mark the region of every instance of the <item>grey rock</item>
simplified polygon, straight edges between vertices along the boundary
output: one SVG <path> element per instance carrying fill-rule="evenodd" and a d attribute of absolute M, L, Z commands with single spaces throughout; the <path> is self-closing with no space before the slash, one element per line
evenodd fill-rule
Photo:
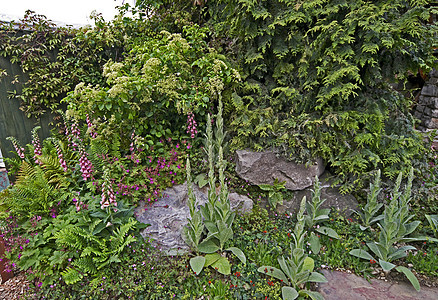
<path fill-rule="evenodd" d="M 438 118 L 431 118 L 427 120 L 425 120 L 424 124 L 427 128 L 432 129 L 438 129 Z"/>
<path fill-rule="evenodd" d="M 286 182 L 285 187 L 290 190 L 301 190 L 313 185 L 315 176 L 321 175 L 324 171 L 324 167 L 322 159 L 317 159 L 314 164 L 308 167 L 304 165 L 288 161 L 284 158 L 277 157 L 275 153 L 271 151 L 259 152 L 254 152 L 246 150 L 235 151 L 237 156 L 236 167 L 236 171 L 239 176 L 244 179 L 255 185 L 266 184 L 273 184 L 275 179 Z"/>
<path fill-rule="evenodd" d="M 423 113 L 427 116 L 432 116 L 432 109 L 428 107 L 426 107 L 423 111 Z"/>
<path fill-rule="evenodd" d="M 430 84 L 434 84 L 434 85 L 438 84 L 438 78 L 437 77 L 433 77 L 429 79 L 428 82 Z"/>
<path fill-rule="evenodd" d="M 135 215 L 138 221 L 147 224 L 151 225 L 143 230 L 141 234 L 146 239 L 152 238 L 160 246 L 162 250 L 169 251 L 175 249 L 181 249 L 186 252 L 189 248 L 181 237 L 182 230 L 190 216 L 189 209 L 187 205 L 188 195 L 187 184 L 173 186 L 165 190 L 162 198 L 150 205 L 143 202 L 140 203 L 135 210 Z M 232 209 L 241 212 L 248 212 L 252 210 L 253 202 L 249 197 L 234 193 L 230 193 L 229 197 Z M 207 188 L 201 189 L 193 184 L 194 192 L 198 205 L 204 205 L 207 201 Z"/>
<path fill-rule="evenodd" d="M 326 199 L 322 206 L 324 208 L 330 208 L 332 209 L 331 213 L 338 211 L 342 215 L 346 217 L 350 217 L 353 213 L 353 211 L 358 209 L 358 203 L 354 196 L 348 194 L 344 195 L 340 193 L 338 187 L 331 187 L 330 182 L 326 178 L 329 176 L 325 174 L 321 178 L 321 199 Z M 305 196 L 307 201 L 310 202 L 312 198 L 312 188 L 308 188 L 301 191 L 294 191 L 292 199 L 284 199 L 283 204 L 277 206 L 276 210 L 278 214 L 283 214 L 291 212 L 298 212 L 302 198 Z"/>
<path fill-rule="evenodd" d="M 438 97 L 438 86 L 432 84 L 428 84 L 424 86 L 421 92 L 422 95 L 427 96 Z"/>
<path fill-rule="evenodd" d="M 420 120 L 423 118 L 423 114 L 419 111 L 418 110 L 414 112 L 414 117 Z"/>
<path fill-rule="evenodd" d="M 434 118 L 438 118 L 438 109 L 435 109 L 431 110 L 430 116 Z"/>
<path fill-rule="evenodd" d="M 419 103 L 416 108 L 416 111 L 420 112 L 424 112 L 426 108 L 427 109 L 431 109 L 427 107 L 426 107 L 423 105 Z"/>

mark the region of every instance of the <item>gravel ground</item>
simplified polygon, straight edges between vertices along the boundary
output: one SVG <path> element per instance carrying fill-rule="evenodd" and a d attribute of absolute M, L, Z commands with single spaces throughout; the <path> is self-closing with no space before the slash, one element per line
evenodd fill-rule
<path fill-rule="evenodd" d="M 24 294 L 26 290 L 29 285 L 29 283 L 26 279 L 24 273 L 19 273 L 19 274 L 10 279 L 5 282 L 0 284 L 0 299 L 3 300 L 13 300 L 20 299 L 20 297 Z"/>

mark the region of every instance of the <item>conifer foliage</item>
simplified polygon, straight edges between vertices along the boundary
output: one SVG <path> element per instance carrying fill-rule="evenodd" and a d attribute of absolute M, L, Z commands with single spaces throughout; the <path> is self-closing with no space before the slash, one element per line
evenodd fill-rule
<path fill-rule="evenodd" d="M 433 48 L 437 46 L 434 40 L 436 26 L 427 22 L 433 9 L 428 7 L 428 1 L 361 1 L 324 0 L 296 1 L 273 0 L 265 1 L 241 0 L 210 1 L 211 24 L 224 35 L 229 49 L 233 49 L 237 60 L 242 66 L 246 80 L 239 91 L 234 94 L 232 103 L 228 106 L 238 113 L 233 114 L 231 124 L 236 137 L 233 142 L 236 147 L 249 146 L 258 149 L 270 146 L 282 149 L 285 153 L 307 160 L 310 156 L 319 155 L 336 168 L 341 177 L 354 177 L 380 166 L 386 175 L 394 176 L 398 169 L 408 170 L 413 158 L 422 151 L 418 136 L 412 131 L 413 120 L 408 111 L 411 101 L 392 89 L 395 83 L 405 83 L 408 75 L 417 73 L 420 68 L 427 72 L 434 65 Z"/>

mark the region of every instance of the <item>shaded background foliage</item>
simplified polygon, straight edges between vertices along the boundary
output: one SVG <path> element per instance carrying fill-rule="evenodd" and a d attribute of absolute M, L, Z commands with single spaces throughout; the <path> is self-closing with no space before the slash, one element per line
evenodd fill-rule
<path fill-rule="evenodd" d="M 231 121 L 230 126 L 234 135 L 232 143 L 235 148 L 250 147 L 259 151 L 267 147 L 274 148 L 291 159 L 306 161 L 315 156 L 321 156 L 344 183 L 347 179 L 351 183 L 344 186 L 346 192 L 358 183 L 361 176 L 374 169 L 382 168 L 386 176 L 393 177 L 399 170 L 406 171 L 414 161 L 420 160 L 425 151 L 420 135 L 413 131 L 414 121 L 409 111 L 415 99 L 406 97 L 394 89 L 395 84 L 406 85 L 409 74 L 417 74 L 419 69 L 428 72 L 435 64 L 433 50 L 436 46 L 436 26 L 427 22 L 434 8 L 428 7 L 428 1 L 327 1 L 323 0 L 305 1 L 233 1 L 209 1 L 209 25 L 216 30 L 218 43 L 234 50 L 229 52 L 241 67 L 245 80 L 228 105 Z"/>

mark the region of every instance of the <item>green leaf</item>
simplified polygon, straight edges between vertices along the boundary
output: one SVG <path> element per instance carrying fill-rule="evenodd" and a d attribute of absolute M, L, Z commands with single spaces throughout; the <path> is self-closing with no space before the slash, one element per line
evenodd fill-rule
<path fill-rule="evenodd" d="M 271 206 L 275 209 L 277 206 L 277 204 L 283 205 L 283 195 L 279 192 L 271 192 L 270 191 L 268 200 Z"/>
<path fill-rule="evenodd" d="M 218 260 L 211 265 L 211 267 L 215 269 L 220 273 L 225 275 L 229 275 L 231 272 L 231 266 L 227 258 L 221 256 Z"/>
<path fill-rule="evenodd" d="M 262 266 L 257 269 L 257 271 L 263 274 L 265 274 L 276 278 L 282 280 L 285 284 L 289 284 L 289 283 L 285 275 L 281 270 L 274 267 L 268 266 Z"/>
<path fill-rule="evenodd" d="M 377 255 L 377 257 L 382 259 L 386 259 L 387 252 L 386 249 L 383 248 L 383 246 L 381 246 L 381 244 L 374 242 L 368 242 L 367 245 L 370 250 L 376 255 Z"/>
<path fill-rule="evenodd" d="M 198 250 L 203 253 L 213 253 L 219 250 L 220 249 L 218 245 L 211 239 L 206 241 L 201 242 L 198 246 Z"/>
<path fill-rule="evenodd" d="M 73 284 L 79 281 L 83 276 L 76 270 L 69 267 L 65 270 L 66 271 L 61 272 L 61 274 L 66 284 Z"/>
<path fill-rule="evenodd" d="M 416 248 L 408 245 L 409 246 L 404 246 L 399 248 L 390 255 L 389 254 L 388 258 L 390 261 L 394 261 L 395 260 L 406 256 L 407 255 L 406 251 L 411 250 L 416 250 Z"/>
<path fill-rule="evenodd" d="M 388 272 L 393 269 L 396 265 L 393 264 L 389 262 L 379 259 L 379 263 L 382 268 L 385 272 Z"/>
<path fill-rule="evenodd" d="M 328 227 L 322 226 L 314 230 L 320 233 L 328 236 L 332 238 L 339 239 L 339 235 L 332 229 Z"/>
<path fill-rule="evenodd" d="M 374 259 L 367 251 L 360 249 L 354 249 L 350 251 L 349 254 L 363 259 L 370 260 L 374 260 Z"/>
<path fill-rule="evenodd" d="M 302 268 L 302 270 L 309 270 L 307 271 L 312 272 L 314 268 L 314 260 L 310 257 L 306 257 L 304 260 Z"/>
<path fill-rule="evenodd" d="M 261 184 L 257 186 L 259 187 L 259 188 L 265 191 L 270 191 L 274 190 L 274 187 L 272 185 L 266 184 Z"/>
<path fill-rule="evenodd" d="M 408 224 L 405 224 L 405 226 L 406 230 L 405 235 L 406 236 L 413 232 L 418 227 L 421 222 L 419 221 L 414 221 Z"/>
<path fill-rule="evenodd" d="M 417 278 L 415 276 L 409 269 L 403 266 L 397 266 L 396 269 L 399 272 L 404 273 L 413 286 L 417 291 L 420 291 L 420 285 Z"/>
<path fill-rule="evenodd" d="M 206 178 L 205 174 L 200 174 L 195 177 L 194 182 L 198 184 L 199 187 L 202 188 L 208 184 L 208 180 Z"/>
<path fill-rule="evenodd" d="M 283 300 L 293 300 L 297 298 L 299 294 L 298 293 L 293 287 L 285 286 L 283 287 L 282 288 L 282 296 Z"/>
<path fill-rule="evenodd" d="M 314 254 L 318 254 L 321 248 L 320 241 L 318 237 L 312 232 L 309 238 L 309 241 L 311 249 Z"/>
<path fill-rule="evenodd" d="M 299 296 L 307 296 L 311 298 L 313 300 L 324 300 L 323 296 L 318 292 L 314 291 L 304 290 L 300 290 Z"/>
<path fill-rule="evenodd" d="M 231 247 L 226 249 L 227 251 L 231 251 L 232 253 L 238 257 L 243 264 L 246 264 L 246 257 L 242 250 L 238 249 L 240 248 L 235 247 Z"/>
<path fill-rule="evenodd" d="M 197 256 L 195 257 L 190 259 L 190 265 L 195 274 L 195 275 L 199 275 L 204 267 L 206 260 L 206 258 L 202 256 Z"/>
<path fill-rule="evenodd" d="M 209 266 L 215 262 L 221 257 L 219 253 L 214 253 L 210 254 L 206 254 L 205 257 L 206 260 L 204 265 L 205 267 Z"/>
<path fill-rule="evenodd" d="M 311 273 L 307 281 L 311 282 L 315 282 L 322 283 L 327 282 L 327 280 L 323 274 L 316 272 L 311 272 Z"/>

